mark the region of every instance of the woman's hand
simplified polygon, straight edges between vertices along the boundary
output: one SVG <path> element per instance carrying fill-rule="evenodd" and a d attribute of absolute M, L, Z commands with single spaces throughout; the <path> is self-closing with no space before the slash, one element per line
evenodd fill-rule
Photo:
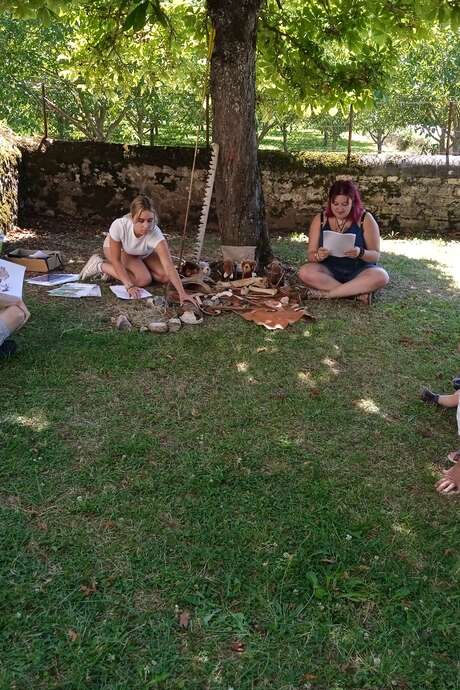
<path fill-rule="evenodd" d="M 129 285 L 131 286 L 126 287 L 129 297 L 135 299 L 139 299 L 141 295 L 141 288 L 138 287 L 134 285 Z"/>
<path fill-rule="evenodd" d="M 319 247 L 316 252 L 315 256 L 317 261 L 320 262 L 324 261 L 330 254 L 329 250 L 323 247 Z"/>
<path fill-rule="evenodd" d="M 356 246 L 344 252 L 344 256 L 355 259 L 360 255 L 360 247 Z"/>
<path fill-rule="evenodd" d="M 184 293 L 180 298 L 180 302 L 181 306 L 182 306 L 184 302 L 189 302 L 193 305 L 195 306 L 199 306 L 196 298 L 194 295 L 190 295 L 186 293 Z"/>

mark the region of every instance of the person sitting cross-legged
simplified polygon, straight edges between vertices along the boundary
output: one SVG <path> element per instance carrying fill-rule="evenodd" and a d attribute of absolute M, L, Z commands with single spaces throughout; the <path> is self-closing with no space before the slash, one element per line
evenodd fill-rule
<path fill-rule="evenodd" d="M 373 292 L 389 283 L 389 276 L 383 268 L 377 265 L 380 255 L 380 234 L 378 225 L 372 215 L 363 208 L 358 188 L 349 180 L 337 180 L 330 189 L 326 211 L 313 217 L 309 231 L 308 262 L 299 269 L 299 276 L 302 282 L 310 288 L 307 292 L 307 297 L 320 298 L 340 298 L 356 296 L 359 300 L 367 304 L 371 303 Z M 344 256 L 333 256 L 324 245 L 324 232 L 327 230 L 345 235 L 350 234 L 355 235 L 354 246 L 346 251 Z"/>

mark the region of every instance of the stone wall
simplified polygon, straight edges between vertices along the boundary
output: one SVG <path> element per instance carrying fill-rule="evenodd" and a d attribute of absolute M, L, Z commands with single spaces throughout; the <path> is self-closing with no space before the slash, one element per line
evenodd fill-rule
<path fill-rule="evenodd" d="M 261 151 L 260 155 L 268 223 L 271 231 L 300 231 L 305 229 L 314 213 L 324 204 L 329 186 L 336 178 L 350 178 L 358 183 L 365 205 L 377 215 L 384 233 L 395 231 L 405 234 L 435 233 L 446 235 L 460 231 L 460 160 L 454 157 L 448 170 L 442 157 L 353 156 L 347 169 L 345 155 L 309 153 L 294 155 Z M 45 151 L 38 151 L 36 146 L 23 146 L 20 179 L 20 211 L 26 215 L 75 216 L 106 222 L 127 210 L 131 199 L 139 192 L 152 196 L 158 208 L 161 225 L 167 230 L 182 230 L 188 195 L 194 150 L 185 148 L 144 147 L 86 142 L 50 142 Z M 192 194 L 191 227 L 198 219 L 203 195 L 209 154 L 202 149 L 198 154 Z M 208 223 L 215 225 L 216 220 L 212 211 Z"/>
<path fill-rule="evenodd" d="M 0 132 L 0 233 L 6 234 L 11 228 L 17 220 L 18 206 L 18 167 L 20 156 L 20 152 L 6 132 Z"/>

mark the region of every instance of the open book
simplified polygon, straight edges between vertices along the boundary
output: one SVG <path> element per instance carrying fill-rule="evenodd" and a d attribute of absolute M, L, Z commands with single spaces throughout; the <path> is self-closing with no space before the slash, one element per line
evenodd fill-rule
<path fill-rule="evenodd" d="M 323 233 L 323 246 L 329 250 L 331 256 L 340 257 L 345 257 L 345 252 L 353 248 L 355 245 L 356 234 L 352 233 L 346 233 L 344 234 L 326 230 Z"/>
<path fill-rule="evenodd" d="M 22 297 L 25 267 L 17 264 L 0 259 L 0 304 L 6 304 L 13 303 L 23 298 Z"/>

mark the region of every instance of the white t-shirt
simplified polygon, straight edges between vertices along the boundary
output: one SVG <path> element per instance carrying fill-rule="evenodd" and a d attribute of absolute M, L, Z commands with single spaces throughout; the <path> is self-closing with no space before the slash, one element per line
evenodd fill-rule
<path fill-rule="evenodd" d="M 147 234 L 141 237 L 137 237 L 134 232 L 133 222 L 130 213 L 120 218 L 115 219 L 111 225 L 109 231 L 109 236 L 116 241 L 121 243 L 123 251 L 129 255 L 146 257 L 150 255 L 161 241 L 165 239 L 159 227 L 155 225 Z"/>

